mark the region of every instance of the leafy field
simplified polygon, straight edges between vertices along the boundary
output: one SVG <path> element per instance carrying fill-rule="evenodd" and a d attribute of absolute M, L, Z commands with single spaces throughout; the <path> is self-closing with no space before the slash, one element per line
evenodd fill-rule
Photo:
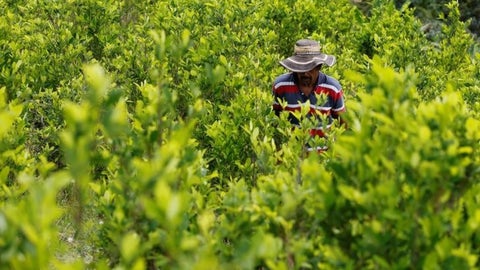
<path fill-rule="evenodd" d="M 466 30 L 455 1 L 445 7 L 448 11 L 437 31 L 428 31 L 407 7 L 397 9 L 392 1 L 371 1 L 368 13 L 346 0 L 276 0 L 268 1 L 232 0 L 106 1 L 85 0 L 0 1 L 0 139 L 0 269 L 479 269 L 480 261 L 480 46 Z M 344 88 L 349 129 L 335 127 L 329 131 L 329 151 L 320 155 L 305 155 L 301 150 L 308 135 L 298 129 L 292 131 L 286 117 L 276 117 L 271 108 L 271 84 L 277 75 L 286 72 L 277 62 L 291 54 L 295 40 L 309 36 L 321 42 L 324 51 L 337 57 L 337 64 L 324 72 L 339 79 Z"/>

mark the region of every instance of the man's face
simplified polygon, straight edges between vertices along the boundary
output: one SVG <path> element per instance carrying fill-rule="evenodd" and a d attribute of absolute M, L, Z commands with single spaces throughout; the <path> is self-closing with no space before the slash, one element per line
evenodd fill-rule
<path fill-rule="evenodd" d="M 300 85 L 303 86 L 311 86 L 317 82 L 319 69 L 318 67 L 306 72 L 299 72 L 297 73 Z"/>

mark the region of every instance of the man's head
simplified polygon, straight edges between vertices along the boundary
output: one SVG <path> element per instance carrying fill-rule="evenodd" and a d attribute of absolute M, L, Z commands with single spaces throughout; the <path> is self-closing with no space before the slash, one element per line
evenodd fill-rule
<path fill-rule="evenodd" d="M 301 86 L 311 86 L 316 83 L 317 80 L 319 75 L 319 72 L 321 69 L 322 64 L 319 65 L 308 71 L 302 72 L 293 72 L 296 73 L 298 81 Z"/>
<path fill-rule="evenodd" d="M 279 62 L 280 64 L 289 70 L 296 73 L 307 72 L 311 71 L 322 65 L 332 66 L 336 61 L 335 56 L 322 53 L 320 44 L 316 41 L 309 39 L 302 39 L 297 41 L 294 47 L 294 55 L 285 59 Z"/>

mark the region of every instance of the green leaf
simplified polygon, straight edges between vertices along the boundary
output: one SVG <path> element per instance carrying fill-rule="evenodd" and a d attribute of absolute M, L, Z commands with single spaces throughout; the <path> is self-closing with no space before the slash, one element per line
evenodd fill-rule
<path fill-rule="evenodd" d="M 140 242 L 141 240 L 139 235 L 135 232 L 129 232 L 122 238 L 121 243 L 120 251 L 122 255 L 122 258 L 128 263 L 134 260 L 139 251 L 140 246 Z"/>
<path fill-rule="evenodd" d="M 84 65 L 83 70 L 87 84 L 91 87 L 90 96 L 90 101 L 92 104 L 96 104 L 100 102 L 105 96 L 110 85 L 110 82 L 106 75 L 104 70 L 99 63 L 91 63 L 93 64 Z"/>
<path fill-rule="evenodd" d="M 358 190 L 351 186 L 344 185 L 340 185 L 338 188 L 343 197 L 356 203 L 360 205 L 363 205 L 367 200 L 365 195 L 363 194 Z"/>
<path fill-rule="evenodd" d="M 215 218 L 215 214 L 211 211 L 206 211 L 204 212 L 198 216 L 197 221 L 201 231 L 203 235 L 207 236 L 209 233 L 210 229 L 214 226 Z"/>

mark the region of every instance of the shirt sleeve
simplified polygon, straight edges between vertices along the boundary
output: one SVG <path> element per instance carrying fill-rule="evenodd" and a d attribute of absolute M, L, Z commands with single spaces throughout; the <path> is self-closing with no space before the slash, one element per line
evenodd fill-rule
<path fill-rule="evenodd" d="M 334 118 L 336 118 L 342 113 L 346 110 L 343 94 L 343 92 L 344 91 L 340 90 L 332 96 L 332 106 L 331 113 Z"/>
<path fill-rule="evenodd" d="M 272 92 L 273 100 L 272 107 L 275 112 L 276 115 L 280 115 L 279 114 L 283 109 L 280 103 L 283 99 L 283 97 L 275 87 L 275 84 L 273 84 L 272 87 Z"/>

